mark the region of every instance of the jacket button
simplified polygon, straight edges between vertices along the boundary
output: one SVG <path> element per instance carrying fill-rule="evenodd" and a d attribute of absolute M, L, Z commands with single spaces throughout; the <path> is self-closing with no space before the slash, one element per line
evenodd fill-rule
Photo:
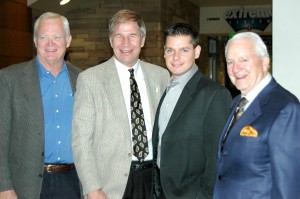
<path fill-rule="evenodd" d="M 38 176 L 42 178 L 44 176 L 42 174 L 38 174 L 40 175 Z"/>
<path fill-rule="evenodd" d="M 221 180 L 222 178 L 222 176 L 220 175 L 218 175 L 218 180 Z"/>

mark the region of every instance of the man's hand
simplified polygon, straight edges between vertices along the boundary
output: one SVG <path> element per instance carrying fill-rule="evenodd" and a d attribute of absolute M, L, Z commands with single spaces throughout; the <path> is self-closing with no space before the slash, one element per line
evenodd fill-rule
<path fill-rule="evenodd" d="M 0 199 L 17 199 L 17 196 L 14 190 L 9 190 L 1 192 L 0 193 Z"/>
<path fill-rule="evenodd" d="M 87 198 L 88 199 L 109 199 L 105 193 L 106 192 L 104 192 L 100 190 L 98 190 L 88 193 Z"/>

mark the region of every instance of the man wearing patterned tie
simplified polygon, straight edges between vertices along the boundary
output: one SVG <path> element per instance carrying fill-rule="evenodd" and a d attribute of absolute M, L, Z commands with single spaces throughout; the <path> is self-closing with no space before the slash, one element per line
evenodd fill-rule
<path fill-rule="evenodd" d="M 229 40 L 225 48 L 225 54 L 228 74 L 232 82 L 242 93 L 234 99 L 232 105 L 232 112 L 224 128 L 219 142 L 218 161 L 218 168 L 213 199 L 290 199 L 299 198 L 300 194 L 300 176 L 299 172 L 300 164 L 300 129 L 300 105 L 298 100 L 295 96 L 278 84 L 268 71 L 270 62 L 268 52 L 266 46 L 263 41 L 256 33 L 248 32 L 244 32 L 235 35 L 232 39 Z M 247 103 L 242 109 L 240 119 L 236 118 L 236 107 L 241 110 L 239 103 L 240 99 L 246 99 Z M 232 126 L 232 121 L 236 120 Z"/>
<path fill-rule="evenodd" d="M 83 189 L 84 194 L 90 199 L 101 199 L 105 198 L 116 199 L 146 199 L 150 198 L 153 165 L 152 138 L 152 129 L 156 108 L 169 78 L 169 74 L 167 70 L 155 65 L 139 60 L 139 56 L 141 49 L 144 45 L 146 33 L 145 25 L 140 15 L 134 11 L 126 10 L 121 10 L 112 17 L 109 23 L 109 40 L 114 53 L 112 58 L 101 64 L 86 70 L 79 76 L 77 90 L 75 95 L 73 125 L 74 134 L 73 138 L 74 160 Z"/>
<path fill-rule="evenodd" d="M 188 24 L 179 23 L 169 27 L 165 31 L 165 37 L 164 56 L 168 69 L 173 74 L 166 91 L 160 101 L 156 116 L 153 132 L 153 145 L 155 169 L 154 169 L 153 192 L 153 198 L 162 199 L 193 199 L 197 198 L 202 199 L 208 199 L 212 198 L 216 167 L 216 159 L 218 138 L 229 114 L 231 98 L 229 91 L 224 87 L 206 78 L 200 71 L 194 61 L 200 56 L 201 48 L 199 44 L 199 34 L 193 27 Z"/>

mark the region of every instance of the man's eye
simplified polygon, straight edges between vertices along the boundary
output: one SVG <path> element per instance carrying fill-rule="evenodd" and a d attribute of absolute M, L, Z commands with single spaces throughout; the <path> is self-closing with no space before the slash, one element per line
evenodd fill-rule
<path fill-rule="evenodd" d="M 227 65 L 231 65 L 235 62 L 232 61 L 227 61 Z"/>
<path fill-rule="evenodd" d="M 181 50 L 181 53 L 185 53 L 189 52 L 189 49 L 185 49 L 185 48 Z"/>
<path fill-rule="evenodd" d="M 48 38 L 45 36 L 39 36 L 39 39 L 42 40 L 46 40 Z"/>
<path fill-rule="evenodd" d="M 171 49 L 166 49 L 165 52 L 169 54 L 173 52 L 173 50 Z"/>
<path fill-rule="evenodd" d="M 55 40 L 59 40 L 63 37 L 59 36 L 55 36 L 54 38 Z"/>
<path fill-rule="evenodd" d="M 118 34 L 119 35 L 115 35 L 114 38 L 118 39 L 122 38 L 122 35 Z"/>

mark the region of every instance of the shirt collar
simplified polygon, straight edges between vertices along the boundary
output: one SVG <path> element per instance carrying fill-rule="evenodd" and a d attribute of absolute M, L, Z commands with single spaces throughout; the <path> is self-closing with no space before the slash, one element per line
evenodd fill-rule
<path fill-rule="evenodd" d="M 181 88 L 185 88 L 184 87 L 191 78 L 198 70 L 198 69 L 197 65 L 194 64 L 190 70 L 180 76 L 176 79 L 175 80 L 173 76 L 169 79 L 168 85 L 171 85 L 170 86 L 175 84 L 176 86 L 179 82 L 179 86 L 180 84 Z"/>
<path fill-rule="evenodd" d="M 42 65 L 37 56 L 36 55 L 36 60 L 38 68 L 39 74 L 40 79 L 41 77 L 46 76 L 52 73 L 49 72 L 51 71 L 49 71 Z M 64 71 L 68 71 L 67 70 L 66 62 L 64 60 L 63 62 L 63 66 L 61 71 L 60 72 L 60 73 Z"/>
<path fill-rule="evenodd" d="M 272 77 L 269 72 L 259 83 L 258 85 L 247 94 L 247 96 L 243 96 L 243 95 L 240 97 L 246 97 L 246 99 L 250 102 L 252 102 L 264 88 L 268 85 L 272 78 Z"/>
<path fill-rule="evenodd" d="M 140 68 L 139 59 L 138 60 L 133 67 L 130 68 L 120 62 L 114 57 L 114 59 L 117 69 L 122 71 L 125 72 L 125 71 L 128 72 L 128 70 L 132 68 L 133 70 L 134 68 L 134 73 L 136 74 Z"/>

